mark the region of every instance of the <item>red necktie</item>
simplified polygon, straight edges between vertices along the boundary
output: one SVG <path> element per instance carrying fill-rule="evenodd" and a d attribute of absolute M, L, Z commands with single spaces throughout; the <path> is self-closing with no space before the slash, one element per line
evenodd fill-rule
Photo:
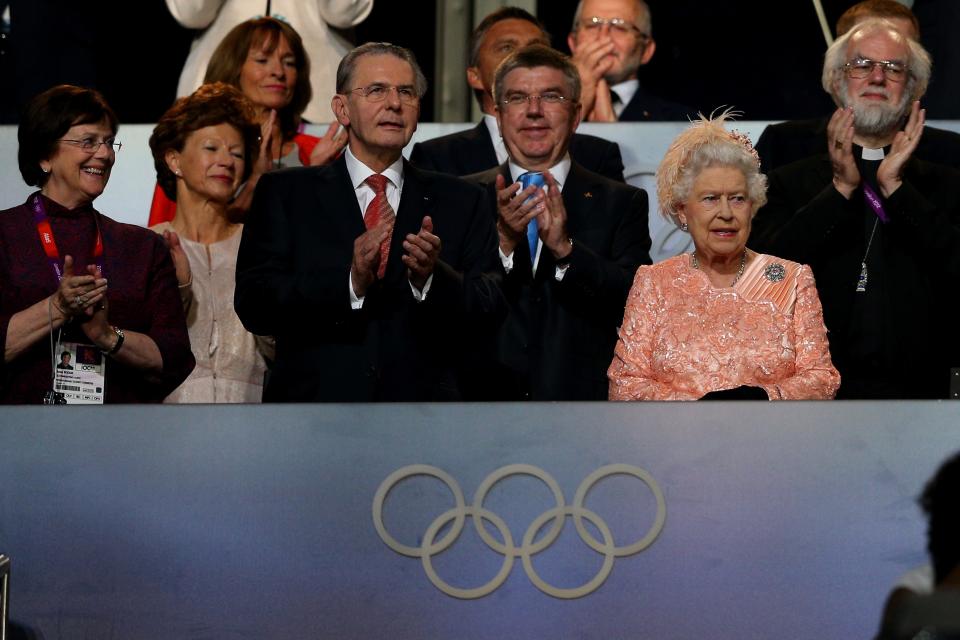
<path fill-rule="evenodd" d="M 386 195 L 386 186 L 388 179 L 380 174 L 372 174 L 365 181 L 373 190 L 375 195 L 373 199 L 368 205 L 364 214 L 364 223 L 368 230 L 379 224 L 382 220 L 391 223 L 395 220 L 395 213 L 388 201 Z M 391 237 L 389 234 L 380 246 L 380 261 L 376 277 L 382 279 L 385 273 L 389 251 Z"/>

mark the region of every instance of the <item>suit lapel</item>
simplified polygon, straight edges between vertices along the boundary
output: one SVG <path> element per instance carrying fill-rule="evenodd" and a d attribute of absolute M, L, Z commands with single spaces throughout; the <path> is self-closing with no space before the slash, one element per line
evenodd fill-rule
<path fill-rule="evenodd" d="M 404 160 L 403 184 L 397 218 L 392 237 L 387 271 L 388 275 L 399 271 L 404 273 L 406 268 L 400 259 L 404 252 L 402 244 L 407 234 L 417 234 L 421 227 L 424 216 L 434 217 L 436 203 L 433 196 L 432 180 L 414 167 L 408 161 Z"/>
<path fill-rule="evenodd" d="M 600 202 L 594 202 L 593 191 L 599 191 L 595 189 L 585 170 L 575 162 L 571 162 L 571 167 L 563 187 L 562 196 L 567 215 L 567 230 L 569 235 L 574 236 L 582 229 L 585 224 L 590 206 L 598 206 Z"/>
<path fill-rule="evenodd" d="M 644 107 L 644 98 L 642 88 L 638 86 L 637 90 L 631 98 L 630 102 L 625 107 L 618 119 L 621 121 L 641 121 L 650 120 L 651 114 Z"/>
<path fill-rule="evenodd" d="M 474 128 L 475 138 L 477 143 L 476 148 L 472 151 L 472 157 L 476 159 L 475 165 L 477 169 L 469 173 L 474 173 L 486 170 L 497 165 L 497 159 L 492 138 L 485 121 L 481 120 L 477 127 Z"/>
<path fill-rule="evenodd" d="M 316 183 L 316 197 L 322 209 L 330 212 L 328 223 L 332 223 L 342 230 L 343 235 L 354 239 L 366 230 L 361 209 L 346 166 L 345 155 L 341 155 L 332 165 L 321 172 Z"/>

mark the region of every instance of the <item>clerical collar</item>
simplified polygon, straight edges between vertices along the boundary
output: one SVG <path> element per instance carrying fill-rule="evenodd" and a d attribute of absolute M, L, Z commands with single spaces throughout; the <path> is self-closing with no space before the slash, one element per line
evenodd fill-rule
<path fill-rule="evenodd" d="M 861 156 L 863 160 L 872 161 L 882 160 L 885 156 L 885 148 L 873 149 L 863 147 L 862 150 L 862 156 Z"/>

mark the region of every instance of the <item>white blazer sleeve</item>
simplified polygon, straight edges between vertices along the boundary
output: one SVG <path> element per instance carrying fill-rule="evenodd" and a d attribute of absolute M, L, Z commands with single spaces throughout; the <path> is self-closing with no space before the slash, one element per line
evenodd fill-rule
<path fill-rule="evenodd" d="M 373 0 L 317 0 L 318 11 L 325 22 L 337 28 L 348 28 L 356 25 L 365 20 L 373 8 Z"/>
<path fill-rule="evenodd" d="M 184 27 L 192 29 L 202 29 L 208 27 L 215 19 L 225 0 L 166 0 L 166 4 L 172 16 Z"/>

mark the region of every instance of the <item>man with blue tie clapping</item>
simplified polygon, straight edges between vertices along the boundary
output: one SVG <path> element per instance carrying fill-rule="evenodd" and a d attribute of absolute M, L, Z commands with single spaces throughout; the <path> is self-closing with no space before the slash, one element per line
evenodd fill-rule
<path fill-rule="evenodd" d="M 515 52 L 497 68 L 494 91 L 498 123 L 509 157 L 502 166 L 468 178 L 486 186 L 496 207 L 500 260 L 505 273 L 504 288 L 510 312 L 497 338 L 495 363 L 488 357 L 485 377 L 487 398 L 503 400 L 604 400 L 607 396 L 606 369 L 611 358 L 626 299 L 637 266 L 650 262 L 647 223 L 648 200 L 645 192 L 589 172 L 569 158 L 569 142 L 581 119 L 579 74 L 569 58 L 549 48 L 537 44 Z"/>

